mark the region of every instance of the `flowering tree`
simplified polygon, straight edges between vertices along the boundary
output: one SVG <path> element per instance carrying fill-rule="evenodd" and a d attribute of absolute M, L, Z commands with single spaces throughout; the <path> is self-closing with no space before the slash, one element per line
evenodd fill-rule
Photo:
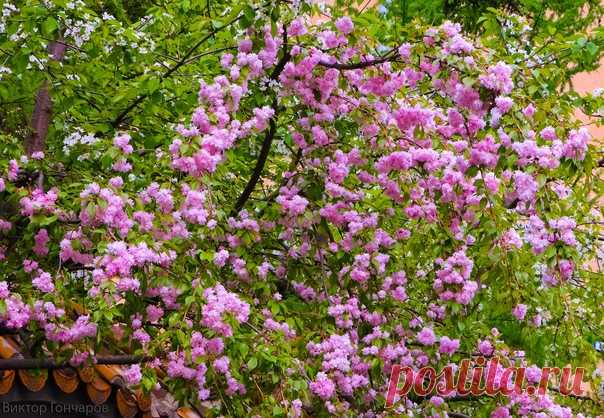
<path fill-rule="evenodd" d="M 484 30 L 482 23 L 485 14 L 496 8 L 505 13 L 521 14 L 530 20 L 530 30 L 533 36 L 542 33 L 550 36 L 555 33 L 571 36 L 591 26 L 597 21 L 604 11 L 602 3 L 597 0 L 488 0 L 479 1 L 469 0 L 429 0 L 418 2 L 403 0 L 399 1 L 383 0 L 378 7 L 381 14 L 404 23 L 416 17 L 420 16 L 428 21 L 437 22 L 447 19 L 458 21 L 466 31 L 479 32 Z"/>
<path fill-rule="evenodd" d="M 306 4 L 264 4 L 209 10 L 185 48 L 168 35 L 155 42 L 154 31 L 188 24 L 188 2 L 167 5 L 132 26 L 82 2 L 5 3 L 1 26 L 3 63 L 0 96 L 19 110 L 3 112 L 0 242 L 1 273 L 0 321 L 5 330 L 21 334 L 33 356 L 48 356 L 77 365 L 94 360 L 102 350 L 143 356 L 142 363 L 128 368 L 128 384 L 152 391 L 161 384 L 182 401 L 209 415 L 250 416 L 386 416 L 397 413 L 429 416 L 567 416 L 598 411 L 597 399 L 523 394 L 496 397 L 414 396 L 386 410 L 384 399 L 393 365 L 442 367 L 474 354 L 533 367 L 575 365 L 594 370 L 598 355 L 591 344 L 602 336 L 603 287 L 598 262 L 602 215 L 598 205 L 602 184 L 588 131 L 572 118 L 577 105 L 593 115 L 604 103 L 597 94 L 582 97 L 561 88 L 568 74 L 559 57 L 597 57 L 599 47 L 587 37 L 532 39 L 523 18 L 491 15 L 483 38 L 465 38 L 456 23 L 427 28 L 416 22 L 382 39 L 375 31 L 377 14 L 332 18 L 321 24 L 309 24 L 313 10 Z M 198 90 L 183 68 L 193 68 L 201 82 Z M 25 92 L 36 98 L 30 107 L 18 99 Z M 211 42 L 207 56 L 198 48 Z M 30 109 L 31 121 L 21 115 Z"/>

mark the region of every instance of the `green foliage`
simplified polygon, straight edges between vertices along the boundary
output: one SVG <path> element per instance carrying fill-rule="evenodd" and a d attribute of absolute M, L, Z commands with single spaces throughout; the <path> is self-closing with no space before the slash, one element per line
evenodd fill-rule
<path fill-rule="evenodd" d="M 61 238 L 75 227 L 64 220 L 79 212 L 92 216 L 108 204 L 100 198 L 84 202 L 79 193 L 91 182 L 107 183 L 120 152 L 111 142 L 118 132 L 128 131 L 136 152 L 129 158 L 135 169 L 123 194 L 131 200 L 130 211 L 146 208 L 138 193 L 153 181 L 170 190 L 186 176 L 171 169 L 166 149 L 176 136 L 175 125 L 188 122 L 198 102 L 198 83 L 224 73 L 219 61 L 222 53 L 235 52 L 244 32 L 258 37 L 264 24 L 290 23 L 297 15 L 319 14 L 320 8 L 303 2 L 298 11 L 281 2 L 91 0 L 82 2 L 21 0 L 14 3 L 20 10 L 4 18 L 0 38 L 0 173 L 6 173 L 9 160 L 22 156 L 37 95 L 46 84 L 52 98 L 52 118 L 45 144 L 46 159 L 24 163 L 25 187 L 15 185 L 0 204 L 0 218 L 21 219 L 16 214 L 20 199 L 29 195 L 28 185 L 40 180 L 46 188 L 59 187 L 60 214 L 39 214 L 18 222 L 6 239 L 14 244 L 0 271 L 30 303 L 37 294 L 22 267 L 39 228 L 48 228 L 53 243 L 44 269 L 66 271 L 72 266 L 58 263 Z M 499 194 L 479 202 L 472 209 L 477 215 L 476 242 L 468 251 L 477 267 L 473 274 L 483 288 L 467 308 L 455 303 L 443 303 L 450 314 L 438 333 L 462 339 L 462 353 L 474 351 L 476 341 L 497 328 L 501 333 L 498 350 L 525 350 L 528 361 L 540 365 L 572 364 L 593 369 L 599 359 L 590 345 L 604 339 L 602 303 L 604 288 L 601 269 L 580 264 L 575 285 L 544 291 L 535 265 L 551 266 L 566 258 L 580 263 L 597 257 L 597 227 L 586 225 L 603 214 L 599 202 L 604 185 L 597 171 L 599 155 L 592 145 L 584 162 L 566 160 L 552 171 L 528 168 L 543 189 L 537 208 L 553 220 L 571 213 L 583 228 L 577 235 L 583 251 L 555 244 L 539 257 L 529 251 L 503 251 L 496 243 L 519 219 Z M 572 75 L 597 68 L 604 43 L 604 29 L 587 30 L 602 13 L 598 1 L 427 1 L 393 0 L 385 11 L 375 7 L 358 12 L 359 2 L 338 1 L 331 14 L 352 14 L 356 27 L 350 43 L 360 41 L 376 57 L 408 40 L 419 46 L 414 59 L 433 52 L 420 38 L 428 26 L 449 19 L 461 22 L 489 56 L 475 55 L 482 63 L 503 61 L 515 67 L 516 107 L 506 118 L 513 141 L 522 140 L 528 128 L 519 107 L 538 102 L 534 126 L 552 125 L 564 130 L 579 124 L 571 118 L 577 108 L 601 123 L 604 113 L 604 96 L 595 93 L 581 96 L 567 88 Z M 288 249 L 278 234 L 265 234 L 260 244 L 252 231 L 237 230 L 234 237 L 244 244 L 232 252 L 247 261 L 246 269 L 255 272 L 265 259 L 283 261 L 287 275 L 233 286 L 303 337 L 288 340 L 281 335 L 258 332 L 264 318 L 257 309 L 246 324 L 228 318 L 237 331 L 226 347 L 235 379 L 245 382 L 249 396 L 229 398 L 223 392 L 224 377 L 208 372 L 220 398 L 204 406 L 209 414 L 286 416 L 292 410 L 280 401 L 300 397 L 313 416 L 328 415 L 307 387 L 317 373 L 319 361 L 308 359 L 306 344 L 339 332 L 323 299 L 310 307 L 292 289 L 292 282 L 302 282 L 333 295 L 356 286 L 349 276 L 335 274 L 354 262 L 354 254 L 338 248 L 325 264 L 312 258 L 283 258 Z M 181 291 L 179 309 L 161 318 L 164 330 L 153 330 L 153 349 L 191 347 L 191 335 L 187 320 L 200 317 L 204 289 L 190 285 L 201 277 L 213 283 L 232 281 L 213 264 L 219 238 L 230 232 L 225 224 L 258 159 L 264 135 L 257 135 L 236 144 L 213 175 L 188 181 L 190 186 L 207 188 L 219 225 L 214 229 L 195 229 L 190 239 L 178 238 L 162 244 L 164 249 L 184 254 L 169 271 L 158 267 L 136 273 L 143 291 L 164 282 Z M 393 231 L 403 224 L 414 230 L 410 240 L 397 242 L 389 252 L 398 269 L 407 272 L 409 300 L 402 304 L 392 300 L 376 301 L 377 284 L 362 290 L 358 296 L 365 308 L 407 325 L 433 301 L 434 260 L 451 253 L 457 240 L 445 224 L 406 222 L 403 207 L 394 205 L 381 188 L 363 188 L 365 211 L 388 214 L 380 227 Z M 251 195 L 254 216 L 277 221 L 284 215 L 274 201 L 288 171 L 305 173 L 300 189 L 314 211 L 327 202 L 323 171 L 301 163 L 290 128 L 311 113 L 297 97 L 280 97 L 275 138 L 261 180 Z M 114 323 L 129 324 L 133 315 L 144 311 L 150 300 L 130 292 L 119 302 L 88 295 L 89 283 L 64 273 L 56 288 L 71 316 L 82 301 L 100 330 L 92 348 L 111 346 Z M 368 152 L 366 140 L 358 133 L 365 116 L 361 105 L 346 118 L 338 118 L 325 128 L 336 134 L 345 153 L 356 147 Z M 548 327 L 520 327 L 510 312 L 520 302 L 547 316 Z M 271 104 L 279 92 L 257 88 L 243 100 L 240 118 L 250 118 L 252 109 Z M 312 226 L 312 245 L 319 249 L 324 242 L 342 240 L 342 230 L 323 219 Z M 421 96 L 411 87 L 403 92 L 418 103 L 447 106 L 426 80 L 420 84 Z M 198 404 L 190 384 L 175 378 L 161 382 L 183 403 Z M 86 232 L 100 256 L 117 237 L 100 225 Z M 461 400 L 459 408 L 473 416 L 487 416 L 493 404 Z M 558 178 L 573 186 L 570 197 L 560 200 L 549 186 Z M 48 45 L 56 40 L 67 47 L 62 61 L 50 59 Z M 152 370 L 144 370 L 141 387 L 149 392 L 161 378 Z M 50 342 L 45 348 L 67 360 L 76 349 Z M 374 382 L 384 378 L 383 361 L 375 357 L 368 373 Z M 157 244 L 152 236 L 129 231 L 124 241 Z M 517 167 L 517 156 L 505 156 L 494 170 L 500 172 Z M 592 403 L 562 399 L 577 410 L 596 411 Z M 131 342 L 112 348 L 140 353 L 140 344 Z M 464 65 L 456 56 L 442 58 L 451 69 Z M 478 72 L 467 70 L 466 86 L 477 85 Z M 453 215 L 445 204 L 436 208 L 447 223 Z M 346 399 L 359 410 L 368 407 L 363 399 Z M 354 189 L 364 187 L 358 180 L 348 178 L 344 186 Z M 158 223 L 171 221 L 171 215 L 156 211 Z M 100 290 L 112 294 L 116 284 L 108 280 Z M 373 329 L 366 323 L 356 331 L 366 337 Z M 470 168 L 467 177 L 483 175 L 478 167 Z M 407 202 L 411 197 L 411 186 L 400 191 Z M 83 250 L 87 243 L 73 240 L 74 250 Z M 300 220 L 311 223 L 314 215 L 307 212 Z M 33 347 L 36 354 L 43 354 L 41 343 Z M 281 301 L 272 299 L 276 291 L 284 295 Z M 482 99 L 493 101 L 483 88 Z M 0 300 L 0 315 L 7 309 Z M 375 341 L 380 350 L 387 344 Z"/>

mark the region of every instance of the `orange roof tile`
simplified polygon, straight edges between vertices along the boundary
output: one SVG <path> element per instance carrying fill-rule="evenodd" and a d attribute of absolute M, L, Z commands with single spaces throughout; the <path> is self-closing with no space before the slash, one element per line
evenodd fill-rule
<path fill-rule="evenodd" d="M 115 402 L 120 415 L 124 418 L 133 418 L 138 415 L 147 418 L 151 418 L 151 399 L 140 390 L 132 390 L 128 388 L 123 377 L 123 367 L 115 365 L 96 365 L 92 367 L 88 366 L 76 369 L 70 367 L 66 368 L 34 370 L 21 369 L 17 370 L 0 370 L 0 395 L 7 395 L 14 386 L 16 374 L 21 382 L 28 390 L 35 392 L 42 390 L 48 382 L 50 374 L 56 386 L 64 393 L 69 394 L 77 390 L 81 385 L 85 385 L 85 391 L 93 404 L 98 405 L 105 403 L 109 400 L 114 390 L 116 391 Z M 12 338 L 0 336 L 0 358 L 7 359 L 23 357 L 18 348 L 19 346 Z M 201 418 L 193 409 L 183 407 L 175 411 L 180 418 Z"/>

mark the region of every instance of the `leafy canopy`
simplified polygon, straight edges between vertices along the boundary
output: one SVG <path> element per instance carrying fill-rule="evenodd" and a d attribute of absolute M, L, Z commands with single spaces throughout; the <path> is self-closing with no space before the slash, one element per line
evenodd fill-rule
<path fill-rule="evenodd" d="M 587 131 L 573 118 L 577 107 L 595 117 L 604 104 L 599 92 L 581 97 L 565 87 L 573 72 L 594 66 L 600 56 L 601 32 L 561 33 L 557 23 L 538 23 L 494 8 L 480 19 L 480 35 L 464 35 L 460 26 L 447 21 L 436 27 L 376 9 L 342 18 L 343 7 L 321 11 L 331 16 L 322 23 L 310 23 L 320 10 L 305 3 L 168 2 L 131 4 L 57 1 L 4 3 L 0 31 L 1 75 L 0 216 L 0 320 L 3 327 L 19 333 L 33 356 L 48 356 L 82 365 L 104 350 L 146 356 L 153 360 L 128 368 L 127 383 L 151 392 L 161 385 L 178 399 L 212 416 L 327 416 L 426 415 L 448 412 L 478 416 L 596 413 L 598 400 L 547 395 L 442 399 L 416 396 L 386 412 L 384 402 L 390 369 L 396 364 L 444 366 L 478 352 L 508 365 L 520 360 L 533 367 L 575 365 L 593 371 L 599 357 L 591 344 L 602 339 L 601 213 L 598 156 Z"/>

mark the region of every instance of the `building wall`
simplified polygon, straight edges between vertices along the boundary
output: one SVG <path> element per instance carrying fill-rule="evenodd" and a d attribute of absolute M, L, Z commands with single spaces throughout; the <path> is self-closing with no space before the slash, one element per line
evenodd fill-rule
<path fill-rule="evenodd" d="M 588 93 L 597 88 L 604 88 L 604 59 L 602 59 L 597 70 L 587 73 L 581 73 L 576 75 L 572 80 L 573 88 L 578 92 L 583 94 Z M 595 141 L 599 143 L 604 143 L 604 126 L 597 126 L 591 123 L 588 127 Z M 578 112 L 578 118 L 585 122 L 590 122 L 585 116 Z"/>

